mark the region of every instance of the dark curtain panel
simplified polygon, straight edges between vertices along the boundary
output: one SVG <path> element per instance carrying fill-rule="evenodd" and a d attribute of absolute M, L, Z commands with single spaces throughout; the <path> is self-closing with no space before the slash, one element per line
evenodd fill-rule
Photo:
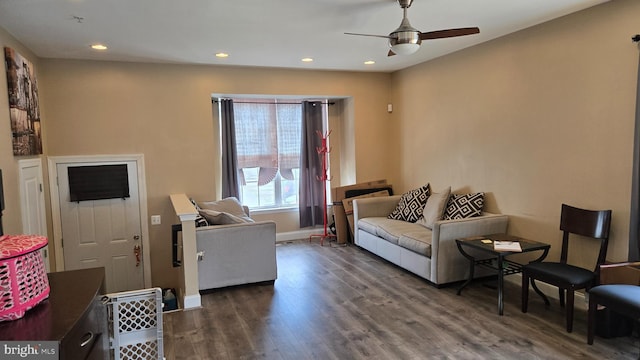
<path fill-rule="evenodd" d="M 222 198 L 233 197 L 240 198 L 239 193 L 239 181 L 237 163 L 236 136 L 235 131 L 235 124 L 233 106 L 233 101 L 230 99 L 221 99 L 220 103 L 222 147 Z"/>
<path fill-rule="evenodd" d="M 301 133 L 302 137 L 300 159 L 299 209 L 300 221 L 300 227 L 306 227 L 323 224 L 324 216 L 324 201 L 323 192 L 324 182 L 317 178 L 322 175 L 322 166 L 321 159 L 317 150 L 321 145 L 321 138 L 318 133 L 322 134 L 323 129 L 322 112 L 322 107 L 320 102 L 310 102 L 304 101 L 302 104 L 302 129 Z"/>
<path fill-rule="evenodd" d="M 636 106 L 635 128 L 634 135 L 634 145 L 632 179 L 631 210 L 629 249 L 629 261 L 640 261 L 640 243 L 639 239 L 640 233 L 640 63 L 639 61 L 638 72 Z"/>

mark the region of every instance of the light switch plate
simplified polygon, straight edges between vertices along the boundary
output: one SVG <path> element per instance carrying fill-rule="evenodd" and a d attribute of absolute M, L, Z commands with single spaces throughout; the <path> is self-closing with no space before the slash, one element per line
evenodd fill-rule
<path fill-rule="evenodd" d="M 152 215 L 151 218 L 151 224 L 154 225 L 160 225 L 161 223 L 161 216 L 159 215 Z"/>

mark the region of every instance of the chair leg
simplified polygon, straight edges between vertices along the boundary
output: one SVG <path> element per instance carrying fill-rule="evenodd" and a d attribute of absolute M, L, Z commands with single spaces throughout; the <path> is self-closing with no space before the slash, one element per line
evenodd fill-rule
<path fill-rule="evenodd" d="M 545 306 L 547 309 L 550 305 L 550 303 L 548 299 L 544 293 L 537 287 L 535 279 L 530 279 L 531 286 L 537 294 L 541 297 L 545 304 Z"/>
<path fill-rule="evenodd" d="M 565 289 L 561 288 L 558 288 L 559 292 L 559 298 L 560 306 L 563 307 L 565 306 Z M 568 291 L 567 292 L 568 294 Z"/>
<path fill-rule="evenodd" d="M 566 318 L 567 332 L 571 333 L 572 331 L 573 322 L 574 304 L 574 290 L 572 289 L 567 289 L 566 292 L 567 300 L 566 305 L 567 303 L 566 310 Z"/>
<path fill-rule="evenodd" d="M 594 296 L 590 294 L 589 299 L 588 312 L 588 316 L 587 323 L 588 321 L 587 341 L 588 345 L 593 345 L 596 322 L 597 304 L 597 300 Z"/>
<path fill-rule="evenodd" d="M 521 312 L 526 313 L 528 309 L 528 303 L 529 281 L 529 277 L 524 273 L 522 273 L 522 281 L 521 308 Z"/>

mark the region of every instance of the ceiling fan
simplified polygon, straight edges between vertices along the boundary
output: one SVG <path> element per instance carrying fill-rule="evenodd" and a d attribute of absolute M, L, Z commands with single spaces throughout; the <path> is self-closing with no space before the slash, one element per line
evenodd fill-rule
<path fill-rule="evenodd" d="M 427 40 L 478 34 L 480 31 L 478 27 L 457 28 L 425 32 L 421 32 L 411 26 L 407 17 L 407 10 L 412 4 L 413 0 L 396 0 L 403 10 L 403 18 L 399 27 L 387 36 L 383 35 L 376 35 L 353 33 L 344 33 L 348 35 L 367 36 L 386 38 L 389 39 L 389 44 L 391 48 L 388 53 L 389 57 L 397 54 L 402 55 L 409 55 L 415 53 L 420 47 L 422 40 Z"/>

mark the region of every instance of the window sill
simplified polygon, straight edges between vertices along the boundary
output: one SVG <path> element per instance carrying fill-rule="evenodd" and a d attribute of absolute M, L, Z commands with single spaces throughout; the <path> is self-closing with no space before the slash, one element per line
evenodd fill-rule
<path fill-rule="evenodd" d="M 263 208 L 251 208 L 249 209 L 251 214 L 264 214 L 277 213 L 294 212 L 298 212 L 298 208 L 297 206 L 295 207 L 285 207 Z"/>

